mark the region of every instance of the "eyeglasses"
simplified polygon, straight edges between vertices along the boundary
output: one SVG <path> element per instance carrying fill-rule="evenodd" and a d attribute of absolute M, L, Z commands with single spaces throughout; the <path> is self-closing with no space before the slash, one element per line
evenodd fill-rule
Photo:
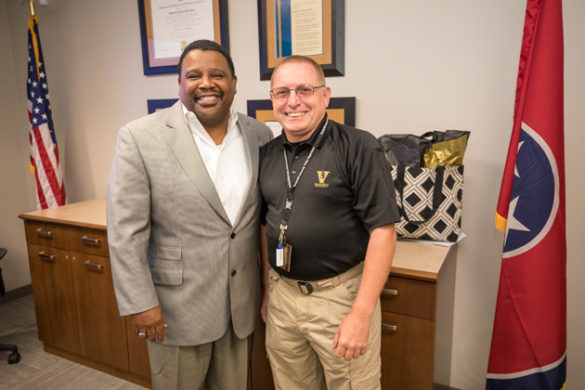
<path fill-rule="evenodd" d="M 320 88 L 324 88 L 325 84 L 316 86 L 306 85 L 300 85 L 296 87 L 291 89 L 284 87 L 275 88 L 269 91 L 275 99 L 282 100 L 288 99 L 290 95 L 291 91 L 295 91 L 297 96 L 305 97 L 312 96 L 315 90 Z"/>

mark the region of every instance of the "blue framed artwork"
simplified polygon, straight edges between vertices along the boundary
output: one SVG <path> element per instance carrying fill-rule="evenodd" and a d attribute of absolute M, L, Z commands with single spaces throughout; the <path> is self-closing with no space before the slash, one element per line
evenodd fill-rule
<path fill-rule="evenodd" d="M 153 113 L 158 110 L 170 107 L 171 106 L 179 99 L 177 98 L 173 98 L 175 99 L 148 99 L 147 102 L 148 113 L 150 114 Z"/>

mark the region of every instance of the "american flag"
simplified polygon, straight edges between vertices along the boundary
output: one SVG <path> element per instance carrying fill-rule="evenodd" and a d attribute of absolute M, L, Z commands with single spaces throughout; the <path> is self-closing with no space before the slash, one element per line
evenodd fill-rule
<path fill-rule="evenodd" d="M 29 135 L 30 147 L 30 168 L 35 177 L 37 192 L 37 209 L 44 209 L 64 205 L 66 200 L 65 187 L 59 167 L 59 156 L 50 107 L 48 87 L 40 41 L 38 33 L 38 17 L 32 15 L 29 19 L 28 38 L 28 69 L 27 90 L 28 110 L 30 125 Z"/>

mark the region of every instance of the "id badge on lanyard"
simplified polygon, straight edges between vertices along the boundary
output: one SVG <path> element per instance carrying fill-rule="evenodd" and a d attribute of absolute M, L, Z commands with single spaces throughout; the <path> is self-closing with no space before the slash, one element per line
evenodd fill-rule
<path fill-rule="evenodd" d="M 288 225 L 288 221 L 292 208 L 294 191 L 313 154 L 316 148 L 320 143 L 328 123 L 327 119 L 321 130 L 315 143 L 310 150 L 309 154 L 305 160 L 299 173 L 294 183 L 291 183 L 291 179 L 289 169 L 288 160 L 285 149 L 283 149 L 283 153 L 287 178 L 288 192 L 285 203 L 283 220 L 281 225 L 276 250 L 276 266 L 290 273 L 292 258 L 292 246 L 286 242 L 285 235 Z"/>
<path fill-rule="evenodd" d="M 290 272 L 291 267 L 292 253 L 292 246 L 284 241 L 284 234 L 286 230 L 287 226 L 283 224 L 279 227 L 281 228 L 277 245 L 276 250 L 276 266 L 279 267 L 288 272 Z"/>

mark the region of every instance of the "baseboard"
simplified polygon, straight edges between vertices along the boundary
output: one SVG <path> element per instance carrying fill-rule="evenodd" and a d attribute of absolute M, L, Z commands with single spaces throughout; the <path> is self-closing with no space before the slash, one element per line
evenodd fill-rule
<path fill-rule="evenodd" d="M 57 356 L 106 373 L 128 381 L 133 382 L 147 388 L 151 388 L 151 383 L 150 379 L 146 379 L 139 376 L 128 371 L 106 365 L 106 364 L 95 362 L 87 358 L 43 343 L 43 345 L 45 352 L 50 353 Z"/>
<path fill-rule="evenodd" d="M 433 386 L 433 390 L 459 390 L 459 389 L 451 387 L 450 386 L 436 383 L 434 383 Z"/>
<path fill-rule="evenodd" d="M 33 285 L 29 284 L 12 290 L 7 292 L 4 296 L 0 297 L 0 304 L 6 303 L 6 302 L 20 298 L 31 293 L 32 293 L 32 286 Z"/>

